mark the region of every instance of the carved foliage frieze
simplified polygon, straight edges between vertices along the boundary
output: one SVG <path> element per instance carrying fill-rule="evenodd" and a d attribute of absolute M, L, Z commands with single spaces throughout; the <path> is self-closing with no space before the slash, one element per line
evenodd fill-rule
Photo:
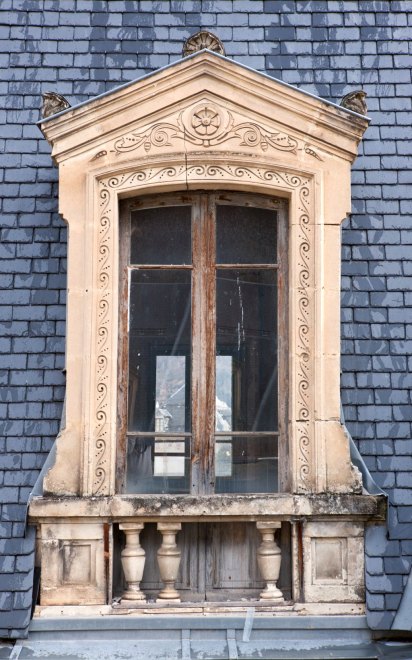
<path fill-rule="evenodd" d="M 207 101 L 203 101 L 182 111 L 177 117 L 167 122 L 160 122 L 150 125 L 142 130 L 132 131 L 117 139 L 114 143 L 114 152 L 123 153 L 133 151 L 142 147 L 148 153 L 153 148 L 163 148 L 167 146 L 172 146 L 174 141 L 184 141 L 197 146 L 208 148 L 230 141 L 238 146 L 254 148 L 264 151 L 270 149 L 297 154 L 300 150 L 319 160 L 323 159 L 315 148 L 306 142 L 302 142 L 285 132 L 269 130 L 255 122 L 247 121 L 236 121 L 231 112 L 225 108 L 215 103 Z"/>
<path fill-rule="evenodd" d="M 313 273 L 313 245 L 310 208 L 312 195 L 311 182 L 309 178 L 272 168 L 231 164 L 183 164 L 164 166 L 148 166 L 116 176 L 110 176 L 99 181 L 100 210 L 98 232 L 97 291 L 97 304 L 98 314 L 94 340 L 96 348 L 95 375 L 95 401 L 93 438 L 94 442 L 92 461 L 93 467 L 92 491 L 94 495 L 107 494 L 110 464 L 110 430 L 110 406 L 116 406 L 116 387 L 109 382 L 111 373 L 109 359 L 117 331 L 110 319 L 114 312 L 109 308 L 113 303 L 113 290 L 116 285 L 113 263 L 110 253 L 113 248 L 113 235 L 114 209 L 119 192 L 169 181 L 214 181 L 218 187 L 220 182 L 255 182 L 266 183 L 278 189 L 294 190 L 298 198 L 297 268 L 295 278 L 297 292 L 296 305 L 296 344 L 294 348 L 295 361 L 296 403 L 296 419 L 298 429 L 297 466 L 301 491 L 311 490 L 312 452 L 313 440 L 311 433 L 312 426 L 309 422 L 311 415 L 310 383 L 313 379 L 309 331 L 313 323 L 313 305 L 309 290 Z"/>

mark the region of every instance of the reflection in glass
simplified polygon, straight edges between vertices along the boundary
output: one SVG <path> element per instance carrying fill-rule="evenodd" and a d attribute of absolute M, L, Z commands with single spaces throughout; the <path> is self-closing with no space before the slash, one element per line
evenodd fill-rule
<path fill-rule="evenodd" d="M 155 431 L 160 432 L 183 432 L 187 429 L 185 427 L 186 411 L 186 360 L 185 356 L 179 355 L 156 355 L 156 388 Z"/>
<path fill-rule="evenodd" d="M 220 437 L 215 446 L 215 477 L 231 477 L 232 475 L 233 454 L 232 449 L 232 444 L 230 436 L 226 439 Z"/>
<path fill-rule="evenodd" d="M 148 208 L 131 212 L 131 264 L 148 265 L 152 264 L 165 265 L 182 265 L 191 263 L 191 206 L 177 206 L 175 207 L 168 207 Z"/>
<path fill-rule="evenodd" d="M 157 437 L 129 437 L 127 449 L 127 470 L 126 493 L 145 493 L 157 494 L 168 493 L 173 494 L 188 493 L 190 489 L 190 439 L 186 437 L 177 438 L 164 436 Z"/>
<path fill-rule="evenodd" d="M 278 453 L 276 436 L 238 436 L 234 435 L 230 438 L 217 436 L 216 440 L 215 461 L 215 472 L 216 478 L 215 493 L 272 493 L 278 491 Z"/>
<path fill-rule="evenodd" d="M 216 355 L 216 418 L 215 427 L 216 431 L 232 431 L 232 388 L 233 384 L 232 373 L 232 356 L 222 355 Z"/>
<path fill-rule="evenodd" d="M 259 269 L 217 269 L 217 316 L 216 341 L 217 399 L 227 405 L 230 410 L 224 417 L 217 408 L 216 417 L 216 430 L 250 431 L 277 431 L 277 343 L 276 318 L 277 306 L 276 271 Z M 218 428 L 218 424 L 223 425 L 225 418 L 228 425 L 223 429 Z"/>
<path fill-rule="evenodd" d="M 129 413 L 128 428 L 129 432 L 161 432 L 181 432 L 190 431 L 190 352 L 191 308 L 191 272 L 181 270 L 142 270 L 131 271 L 129 323 Z"/>
<path fill-rule="evenodd" d="M 277 251 L 276 240 L 277 233 L 276 231 L 277 215 L 275 211 L 267 209 L 228 205 L 218 205 L 216 213 L 216 263 L 225 264 L 271 264 L 276 263 L 276 255 Z"/>

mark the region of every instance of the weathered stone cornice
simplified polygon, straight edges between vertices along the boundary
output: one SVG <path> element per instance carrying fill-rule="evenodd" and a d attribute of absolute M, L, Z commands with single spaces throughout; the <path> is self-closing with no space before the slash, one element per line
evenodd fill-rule
<path fill-rule="evenodd" d="M 109 521 L 125 519 L 129 521 L 135 518 L 145 522 L 156 521 L 160 519 L 176 519 L 184 522 L 195 521 L 240 520 L 301 520 L 330 518 L 369 521 L 384 521 L 386 513 L 386 498 L 381 496 L 342 494 L 327 494 L 306 495 L 282 494 L 266 495 L 214 495 L 210 496 L 146 495 L 128 495 L 108 497 L 39 497 L 32 500 L 30 507 L 30 521 L 59 518 L 70 519 L 96 519 Z"/>

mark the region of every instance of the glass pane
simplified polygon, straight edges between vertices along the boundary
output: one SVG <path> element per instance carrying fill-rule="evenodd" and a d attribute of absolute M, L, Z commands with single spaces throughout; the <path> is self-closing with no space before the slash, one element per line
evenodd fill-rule
<path fill-rule="evenodd" d="M 140 270 L 131 272 L 129 319 L 129 372 L 128 425 L 129 431 L 151 432 L 184 432 L 190 430 L 190 364 L 191 300 L 191 272 L 182 270 Z"/>
<path fill-rule="evenodd" d="M 129 437 L 127 451 L 127 472 L 126 493 L 151 493 L 155 494 L 168 493 L 188 493 L 190 488 L 190 439 L 186 437 L 176 438 L 162 435 L 158 437 Z"/>
<path fill-rule="evenodd" d="M 269 264 L 277 262 L 276 230 L 277 216 L 275 211 L 266 209 L 238 206 L 218 205 L 216 213 L 216 262 L 223 264 L 239 264 L 244 263 Z"/>
<path fill-rule="evenodd" d="M 225 416 L 230 419 L 229 426 L 234 431 L 277 431 L 277 306 L 276 271 L 257 269 L 217 270 L 217 307 L 216 346 L 217 360 L 216 364 L 217 382 L 216 396 L 231 409 Z M 222 424 L 217 405 L 216 430 Z"/>
<path fill-rule="evenodd" d="M 276 436 L 253 437 L 241 436 L 230 436 L 224 437 L 218 436 L 216 440 L 215 459 L 216 493 L 269 493 L 278 491 L 278 453 Z"/>
<path fill-rule="evenodd" d="M 131 264 L 187 265 L 191 263 L 191 206 L 174 206 L 172 207 L 161 207 L 138 210 L 131 213 Z"/>

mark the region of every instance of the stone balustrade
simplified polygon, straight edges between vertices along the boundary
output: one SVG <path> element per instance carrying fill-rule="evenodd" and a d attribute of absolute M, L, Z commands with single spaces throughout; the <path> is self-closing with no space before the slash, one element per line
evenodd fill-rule
<path fill-rule="evenodd" d="M 176 536 L 183 526 L 178 522 L 157 522 L 157 529 L 162 535 L 162 543 L 157 552 L 157 558 L 161 580 L 164 584 L 164 588 L 159 592 L 157 602 L 180 602 L 180 595 L 175 586 L 179 570 L 181 554 L 176 542 Z M 140 583 L 144 572 L 145 552 L 141 546 L 139 540 L 140 534 L 144 527 L 144 523 L 133 522 L 129 523 L 121 523 L 118 528 L 125 533 L 125 546 L 121 553 L 121 559 L 126 585 L 121 601 L 141 601 L 146 599 L 140 588 Z M 266 582 L 266 586 L 261 595 L 261 600 L 283 601 L 283 595 L 276 585 L 279 578 L 281 562 L 281 550 L 274 538 L 275 533 L 281 526 L 281 522 L 277 521 L 256 522 L 257 528 L 263 538 L 257 552 L 257 561 L 262 578 Z"/>
<path fill-rule="evenodd" d="M 229 524 L 254 523 L 262 539 L 256 550 L 256 562 L 266 586 L 261 593 L 262 603 L 282 602 L 283 596 L 277 585 L 282 556 L 274 535 L 284 522 L 290 524 L 291 598 L 295 603 L 334 605 L 351 610 L 354 604 L 362 603 L 364 591 L 363 564 L 363 539 L 365 523 L 385 520 L 386 505 L 384 496 L 340 494 L 282 494 L 268 495 L 161 496 L 155 495 L 76 498 L 34 497 L 30 505 L 30 522 L 37 525 L 38 543 L 42 558 L 41 605 L 104 605 L 112 601 L 111 570 L 115 539 L 113 533 L 115 527 L 125 534 L 125 546 L 120 556 L 126 584 L 123 601 L 145 604 L 146 598 L 140 587 L 147 558 L 139 540 L 147 523 L 155 523 L 163 541 L 157 551 L 158 574 L 164 586 L 155 593 L 157 587 L 151 588 L 150 598 L 156 595 L 159 602 L 179 602 L 180 596 L 176 583 L 181 559 L 178 536 L 183 525 L 194 523 Z"/>

